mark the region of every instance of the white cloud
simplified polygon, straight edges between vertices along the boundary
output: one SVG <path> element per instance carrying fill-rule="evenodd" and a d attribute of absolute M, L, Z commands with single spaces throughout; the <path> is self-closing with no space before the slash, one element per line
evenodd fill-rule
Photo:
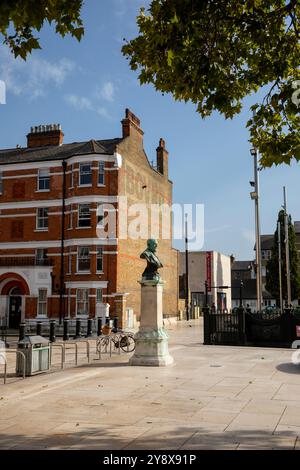
<path fill-rule="evenodd" d="M 93 108 L 91 101 L 88 98 L 84 97 L 80 97 L 76 95 L 72 94 L 65 96 L 65 101 L 76 109 L 79 110 L 92 110 Z"/>
<path fill-rule="evenodd" d="M 110 81 L 108 82 L 106 82 L 101 89 L 100 92 L 97 92 L 97 96 L 100 98 L 104 99 L 105 101 L 112 102 L 114 101 L 115 88 L 113 83 Z"/>
<path fill-rule="evenodd" d="M 89 98 L 72 94 L 65 95 L 64 99 L 67 103 L 75 109 L 79 111 L 87 110 L 95 112 L 101 116 L 106 118 L 108 119 L 111 117 L 105 107 L 98 106 L 98 104 L 91 101 Z"/>
<path fill-rule="evenodd" d="M 12 93 L 18 96 L 25 95 L 33 99 L 45 95 L 48 88 L 53 86 L 57 87 L 61 86 L 67 77 L 75 68 L 75 64 L 70 60 L 63 58 L 56 62 L 51 62 L 37 57 L 29 56 L 26 62 L 19 58 L 15 58 L 8 49 L 2 47 L 0 51 L 0 77 L 6 84 L 7 91 Z"/>

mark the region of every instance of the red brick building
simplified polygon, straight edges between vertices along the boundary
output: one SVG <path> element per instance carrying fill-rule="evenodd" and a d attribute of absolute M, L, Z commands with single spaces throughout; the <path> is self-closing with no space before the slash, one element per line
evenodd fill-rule
<path fill-rule="evenodd" d="M 138 283 L 145 263 L 138 257 L 145 246 L 145 239 L 118 239 L 119 223 L 119 196 L 127 196 L 129 205 L 138 202 L 172 204 L 172 184 L 168 178 L 168 153 L 162 138 L 157 149 L 157 167 L 151 166 L 143 149 L 143 132 L 138 118 L 127 109 L 122 124 L 122 137 L 108 140 L 92 140 L 85 142 L 64 144 L 62 131 L 59 125 L 33 127 L 27 137 L 27 147 L 0 150 L 0 318 L 6 318 L 10 327 L 16 327 L 23 319 L 93 318 L 101 314 L 109 303 L 111 315 L 117 314 L 124 326 L 128 315 L 140 316 L 140 287 Z M 163 262 L 162 276 L 165 281 L 164 310 L 165 315 L 177 315 L 178 304 L 177 269 L 177 252 L 173 249 L 171 240 L 160 240 L 158 254 Z M 113 212 L 117 221 L 115 233 L 101 235 L 101 225 L 105 223 L 106 211 Z"/>

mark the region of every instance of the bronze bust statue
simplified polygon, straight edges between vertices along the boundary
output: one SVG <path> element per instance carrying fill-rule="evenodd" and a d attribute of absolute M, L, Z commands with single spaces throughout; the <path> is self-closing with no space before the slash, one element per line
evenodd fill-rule
<path fill-rule="evenodd" d="M 147 261 L 147 265 L 142 275 L 142 280 L 153 280 L 160 281 L 160 276 L 158 272 L 158 269 L 163 267 L 162 263 L 156 255 L 157 241 L 153 239 L 149 239 L 147 242 L 147 249 L 139 257 Z"/>

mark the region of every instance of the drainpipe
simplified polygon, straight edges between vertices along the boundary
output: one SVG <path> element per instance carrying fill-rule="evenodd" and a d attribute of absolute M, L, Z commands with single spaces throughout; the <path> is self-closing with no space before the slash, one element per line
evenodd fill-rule
<path fill-rule="evenodd" d="M 59 324 L 62 324 L 62 320 L 65 315 L 64 309 L 65 311 L 65 301 L 64 297 L 65 291 L 65 281 L 64 256 L 65 234 L 65 211 L 66 189 L 66 170 L 67 164 L 64 159 L 62 163 L 63 169 L 63 175 L 62 198 L 62 205 L 61 228 L 61 255 L 60 278 L 60 287 L 59 310 Z"/>

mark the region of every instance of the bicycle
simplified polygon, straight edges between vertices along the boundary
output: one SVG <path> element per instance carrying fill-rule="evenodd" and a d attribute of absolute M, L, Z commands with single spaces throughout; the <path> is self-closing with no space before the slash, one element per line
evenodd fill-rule
<path fill-rule="evenodd" d="M 133 332 L 126 332 L 122 330 L 118 330 L 114 331 L 110 334 L 100 336 L 97 341 L 97 351 L 100 355 L 103 350 L 107 352 L 109 346 L 110 356 L 112 352 L 112 343 L 114 348 L 120 351 L 127 352 L 125 353 L 134 352 L 136 344 Z"/>

